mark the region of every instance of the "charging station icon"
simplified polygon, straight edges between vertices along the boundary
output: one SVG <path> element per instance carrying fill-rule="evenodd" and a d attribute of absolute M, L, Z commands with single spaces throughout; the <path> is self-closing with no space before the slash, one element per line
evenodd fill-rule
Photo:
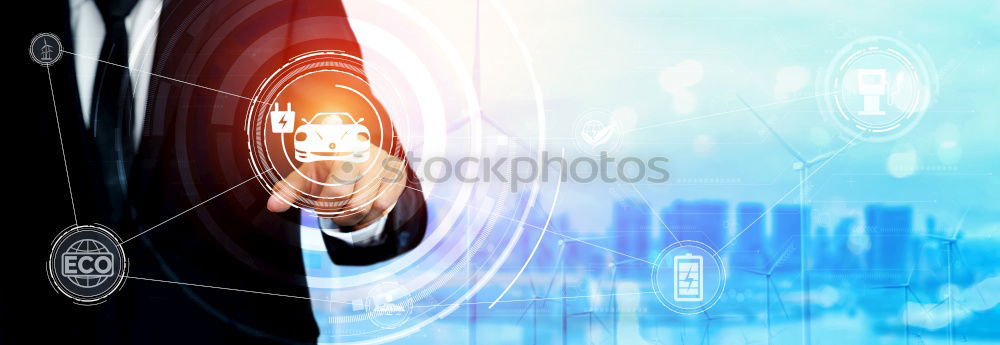
<path fill-rule="evenodd" d="M 295 126 L 295 112 L 291 108 L 291 102 L 286 103 L 286 110 L 279 110 L 278 103 L 274 103 L 272 109 L 269 114 L 270 116 L 272 132 L 275 133 L 291 133 L 295 131 L 294 124 Z"/>

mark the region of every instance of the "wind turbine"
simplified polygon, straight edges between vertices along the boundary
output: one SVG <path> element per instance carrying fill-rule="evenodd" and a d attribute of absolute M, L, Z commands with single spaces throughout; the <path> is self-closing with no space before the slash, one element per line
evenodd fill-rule
<path fill-rule="evenodd" d="M 735 316 L 712 316 L 708 313 L 708 309 L 701 312 L 705 317 L 706 320 L 703 339 L 702 344 L 706 345 L 710 343 L 710 327 L 712 322 L 716 320 L 731 319 Z"/>
<path fill-rule="evenodd" d="M 911 270 L 904 284 L 886 285 L 875 287 L 877 289 L 894 289 L 896 288 L 903 289 L 904 302 L 903 307 L 904 305 L 903 313 L 904 317 L 903 321 L 904 325 L 904 334 L 907 345 L 910 343 L 910 325 L 908 308 L 909 310 L 909 297 L 912 295 L 922 307 L 923 303 L 912 290 L 911 286 L 912 278 L 916 269 L 915 265 Z"/>
<path fill-rule="evenodd" d="M 568 343 L 567 336 L 568 321 L 567 316 L 573 316 L 577 314 L 568 314 L 567 281 L 566 277 L 565 256 L 567 246 L 576 243 L 589 243 L 588 241 L 609 238 L 607 237 L 591 237 L 589 238 L 581 238 L 563 239 L 558 242 L 558 250 L 556 256 L 556 261 L 555 266 L 559 271 L 561 283 L 562 331 L 562 337 L 564 345 Z M 544 297 L 548 298 L 554 285 L 556 277 L 555 271 L 546 288 Z M 544 307 L 547 301 L 543 300 L 540 305 Z"/>
<path fill-rule="evenodd" d="M 564 258 L 566 247 L 567 246 L 572 243 L 581 241 L 577 239 L 563 239 L 558 242 L 558 248 L 556 266 L 559 272 L 561 283 L 561 306 L 562 310 L 561 315 L 561 326 L 562 344 L 565 345 L 569 342 L 567 341 L 568 334 L 567 332 L 568 324 L 567 314 L 568 306 L 566 276 L 566 271 Z M 555 281 L 556 276 L 554 273 L 546 290 L 546 297 L 550 293 Z M 545 302 L 543 301 L 543 307 Z"/>
<path fill-rule="evenodd" d="M 806 237 L 808 229 L 806 229 L 804 207 L 806 191 L 805 183 L 808 178 L 808 170 L 812 167 L 828 160 L 834 156 L 837 151 L 832 151 L 807 159 L 792 147 L 741 97 L 737 97 L 753 115 L 797 162 L 793 164 L 793 170 L 799 170 L 799 186 L 800 248 L 800 261 L 802 281 L 801 288 L 805 299 L 802 307 L 803 329 L 803 345 L 811 344 L 810 302 L 811 303 L 809 279 L 807 273 L 807 262 Z"/>
<path fill-rule="evenodd" d="M 561 275 L 562 324 L 562 332 L 563 344 L 567 343 L 567 326 L 568 322 L 567 317 L 567 290 L 565 270 L 565 254 L 566 246 L 573 243 L 583 242 L 585 239 L 565 239 L 558 242 L 558 251 L 556 255 L 556 262 L 555 266 L 558 272 L 554 272 L 544 291 L 544 295 L 539 295 L 534 284 L 534 278 L 529 279 L 533 295 L 533 299 L 519 319 L 518 322 L 525 316 L 529 308 L 535 307 L 535 314 L 534 316 L 537 320 L 537 308 L 544 308 L 555 282 L 557 274 Z"/>
<path fill-rule="evenodd" d="M 953 253 L 957 248 L 955 246 L 967 215 L 970 208 L 966 208 L 958 223 L 954 232 L 950 237 L 946 237 L 935 235 L 928 235 L 928 237 L 945 243 L 947 248 L 947 262 L 948 296 L 949 322 L 948 328 L 949 344 L 954 344 L 954 294 L 952 282 L 953 280 L 953 261 L 952 259 Z"/>
<path fill-rule="evenodd" d="M 480 5 L 481 1 L 477 0 L 476 3 L 474 45 L 473 49 L 472 68 L 472 82 L 477 98 L 477 102 L 480 106 L 479 111 L 479 118 L 485 123 L 491 126 L 502 134 L 510 138 L 516 138 L 516 136 L 512 136 L 508 131 L 504 130 L 504 126 L 485 116 L 481 105 L 483 100 L 482 93 L 481 58 L 481 39 L 480 30 L 481 26 L 480 15 Z M 451 133 L 462 128 L 471 121 L 471 116 L 466 116 L 451 124 L 446 128 L 446 133 Z M 421 141 L 414 145 L 415 150 L 423 145 Z M 514 140 L 523 147 L 530 148 L 519 140 Z"/>
<path fill-rule="evenodd" d="M 617 345 L 618 343 L 618 317 L 617 294 L 617 277 L 618 267 L 625 264 L 631 263 L 637 261 L 634 259 L 628 259 L 621 261 L 608 263 L 611 270 L 611 298 L 610 300 L 612 316 L 612 344 Z"/>
<path fill-rule="evenodd" d="M 534 282 L 534 278 L 532 275 L 529 279 L 529 283 L 531 288 L 532 296 L 532 300 L 525 308 L 521 315 L 518 319 L 517 323 L 519 324 L 527 314 L 529 310 L 532 311 L 532 344 L 537 344 L 537 327 L 538 309 L 541 298 L 538 293 L 535 286 Z"/>
<path fill-rule="evenodd" d="M 767 343 L 769 345 L 771 344 L 772 337 L 771 324 L 771 291 L 774 290 L 774 293 L 778 300 L 784 314 L 788 318 L 787 312 L 781 299 L 780 295 L 777 290 L 772 281 L 772 277 L 774 272 L 780 263 L 784 262 L 790 252 L 793 244 L 789 242 L 780 253 L 778 257 L 770 264 L 766 271 L 744 270 L 745 271 L 766 277 L 766 321 Z"/>
<path fill-rule="evenodd" d="M 609 331 L 607 325 L 599 318 L 595 316 L 593 310 L 587 310 L 589 311 L 570 314 L 568 316 L 579 316 L 586 315 L 588 318 L 588 330 L 587 334 L 588 340 L 593 333 L 593 325 L 595 320 L 605 331 Z"/>

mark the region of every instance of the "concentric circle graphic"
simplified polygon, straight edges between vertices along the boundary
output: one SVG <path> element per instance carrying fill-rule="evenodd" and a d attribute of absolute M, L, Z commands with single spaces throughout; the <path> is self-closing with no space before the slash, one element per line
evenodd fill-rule
<path fill-rule="evenodd" d="M 507 91 L 522 94 L 534 116 L 491 116 L 479 104 L 480 96 L 467 65 L 449 39 L 415 9 L 399 1 L 380 1 L 353 11 L 349 22 L 364 50 L 365 66 L 374 88 L 381 90 L 379 99 L 390 114 L 407 158 L 421 182 L 430 217 L 424 241 L 411 251 L 395 259 L 364 269 L 333 272 L 323 270 L 307 271 L 310 290 L 333 301 L 315 304 L 321 327 L 320 343 L 357 344 L 385 343 L 415 333 L 455 311 L 490 282 L 518 245 L 539 236 L 524 225 L 537 202 L 541 187 L 536 183 L 523 186 L 519 192 L 513 193 L 509 182 L 496 179 L 467 183 L 457 179 L 435 180 L 435 166 L 428 163 L 431 158 L 461 159 L 465 157 L 494 158 L 541 154 L 545 147 L 545 119 L 540 90 L 523 44 L 512 34 L 509 40 L 525 60 L 504 62 L 524 65 L 523 74 L 505 76 L 516 81 L 520 88 Z M 378 307 L 373 291 L 408 291 L 407 298 Z M 495 3 L 488 15 L 496 16 L 514 33 L 510 19 L 499 5 Z M 466 165 L 465 170 L 471 175 L 488 167 L 482 161 Z M 380 82 L 374 71 L 384 71 L 394 83 Z M 498 170 L 511 169 L 508 162 Z M 479 296 L 490 300 L 496 296 Z"/>
<path fill-rule="evenodd" d="M 921 50 L 915 49 L 898 40 L 887 37 L 869 37 L 852 42 L 843 48 L 830 63 L 818 88 L 822 109 L 828 120 L 833 121 L 851 137 L 865 133 L 865 141 L 884 141 L 896 138 L 906 133 L 916 125 L 927 109 L 937 82 L 930 60 Z"/>
<path fill-rule="evenodd" d="M 190 156 L 217 155 L 223 163 L 249 164 L 246 172 L 206 176 L 194 167 L 181 173 L 193 201 L 208 198 L 195 182 L 205 179 L 219 185 L 235 185 L 251 179 L 272 195 L 284 179 L 291 177 L 308 181 L 309 188 L 299 189 L 296 196 L 284 199 L 303 213 L 300 247 L 306 260 L 305 277 L 320 333 L 319 343 L 358 344 L 384 343 L 410 335 L 455 311 L 494 280 L 499 269 L 525 241 L 540 239 L 540 232 L 526 225 L 544 187 L 537 183 L 522 184 L 515 193 L 509 181 L 497 178 L 468 181 L 428 178 L 439 173 L 429 159 L 492 158 L 503 163 L 496 171 L 511 171 L 510 158 L 527 155 L 539 159 L 546 147 L 545 116 L 542 95 L 526 47 L 518 38 L 511 19 L 498 3 L 481 13 L 510 34 L 491 35 L 490 49 L 508 49 L 521 59 L 505 59 L 501 63 L 513 69 L 498 77 L 489 67 L 478 71 L 463 57 L 470 47 L 459 47 L 416 9 L 403 1 L 370 1 L 349 9 L 347 18 L 317 14 L 255 31 L 253 37 L 263 37 L 231 53 L 226 41 L 212 41 L 200 48 L 200 56 L 226 55 L 225 64 L 209 58 L 183 70 L 185 74 L 210 69 L 222 78 L 199 81 L 218 90 L 243 90 L 250 102 L 225 94 L 215 94 L 212 111 L 217 127 L 190 131 L 209 134 L 204 144 L 178 153 L 180 160 Z M 427 227 L 420 244 L 400 256 L 367 266 L 345 267 L 333 265 L 319 225 L 306 218 L 336 216 L 352 210 L 337 210 L 340 200 L 323 198 L 317 189 L 356 185 L 367 201 L 375 197 L 363 182 L 349 177 L 384 167 L 372 163 L 379 154 L 399 158 L 413 169 L 409 177 L 420 180 L 419 190 L 427 207 Z M 235 257 L 248 265 L 257 264 L 247 248 L 216 224 L 209 211 L 197 215 L 211 225 L 210 232 Z M 480 107 L 481 94 L 476 83 L 504 83 L 504 96 L 518 99 L 488 110 Z M 327 27 L 330 22 L 347 24 L 354 33 L 340 51 L 337 30 L 300 30 L 288 36 L 288 27 L 303 28 Z M 267 6 L 251 3 L 245 10 L 226 18 L 223 28 L 239 28 Z M 336 156 L 337 179 L 303 170 L 303 166 Z M 273 49 L 271 37 L 288 37 L 283 46 L 298 48 L 292 56 Z M 488 165 L 483 161 L 463 165 L 466 175 L 480 177 Z M 272 270 L 265 273 L 284 279 L 302 278 L 299 272 Z M 514 117 L 504 107 L 515 103 L 523 109 Z M 182 93 L 181 102 L 194 102 Z M 327 140 L 334 130 L 336 141 Z"/>
<path fill-rule="evenodd" d="M 727 274 L 725 265 L 715 250 L 701 242 L 685 240 L 676 242 L 661 251 L 654 263 L 651 279 L 652 286 L 657 297 L 664 306 L 673 311 L 682 314 L 696 314 L 712 308 L 722 296 L 725 289 Z"/>
<path fill-rule="evenodd" d="M 369 291 L 369 296 L 365 297 L 364 305 L 367 316 L 372 323 L 379 327 L 386 329 L 391 329 L 396 328 L 404 324 L 408 320 L 413 308 L 413 301 L 410 297 L 410 293 L 404 286 L 394 282 L 384 282 L 377 285 Z"/>
<path fill-rule="evenodd" d="M 598 156 L 604 153 L 611 155 L 621 146 L 623 136 L 625 129 L 614 116 L 612 112 L 601 109 L 591 109 L 581 114 L 575 121 L 573 125 L 573 141 L 579 151 L 587 155 Z"/>
<path fill-rule="evenodd" d="M 63 54 L 63 47 L 59 37 L 51 33 L 39 33 L 30 41 L 29 48 L 29 55 L 33 61 L 44 67 L 51 66 L 60 60 Z"/>
<path fill-rule="evenodd" d="M 109 229 L 99 224 L 72 226 L 62 231 L 54 240 L 46 268 L 52 286 L 60 293 L 72 299 L 78 304 L 89 305 L 101 303 L 122 286 L 128 267 L 127 260 L 121 247 L 121 240 Z"/>
<path fill-rule="evenodd" d="M 307 186 L 292 186 L 299 191 L 294 194 L 278 193 L 274 194 L 295 207 L 310 209 L 324 216 L 336 216 L 357 212 L 386 192 L 378 190 L 374 179 L 360 185 L 355 185 L 362 176 L 371 172 L 387 170 L 382 160 L 397 157 L 401 160 L 404 154 L 395 139 L 397 135 L 372 94 L 368 78 L 379 78 L 378 69 L 370 65 L 366 66 L 361 58 L 338 51 L 316 51 L 294 57 L 261 83 L 254 95 L 246 117 L 245 129 L 248 134 L 248 144 L 252 166 L 260 181 L 267 190 L 274 191 L 278 183 L 291 175 L 308 181 Z M 349 194 L 328 198 L 320 194 L 324 187 L 354 186 Z M 334 171 L 321 173 L 315 171 L 317 162 L 332 162 Z M 359 196 L 364 199 L 353 208 L 344 208 L 345 200 Z M 405 119 L 407 114 L 398 114 L 396 118 Z"/>

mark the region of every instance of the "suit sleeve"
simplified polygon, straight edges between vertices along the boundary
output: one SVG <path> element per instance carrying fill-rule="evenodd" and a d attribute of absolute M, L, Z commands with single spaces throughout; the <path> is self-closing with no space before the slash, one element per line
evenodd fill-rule
<path fill-rule="evenodd" d="M 420 183 L 407 161 L 407 177 L 406 186 L 392 210 L 386 217 L 384 227 L 375 239 L 365 240 L 366 244 L 356 245 L 321 232 L 331 259 L 337 265 L 370 265 L 396 257 L 414 248 L 422 241 L 426 231 L 428 215 Z M 347 15 L 341 1 L 317 0 L 297 0 L 293 10 L 290 37 L 311 37 L 307 40 L 292 39 L 297 43 L 288 47 L 288 55 L 293 56 L 315 50 L 340 50 L 361 58 L 361 49 L 347 20 Z M 394 135 L 393 150 L 389 153 L 405 160 L 405 152 Z M 311 25 L 296 25 L 297 19 L 323 16 L 322 25 L 314 25 L 316 21 L 310 21 Z M 392 123 L 391 118 L 386 118 L 384 123 Z"/>
<path fill-rule="evenodd" d="M 323 238 L 332 261 L 339 265 L 369 265 L 390 259 L 412 250 L 423 240 L 426 230 L 428 217 L 425 201 L 419 181 L 415 178 L 411 169 L 407 166 L 408 174 L 407 185 L 393 209 L 387 216 L 384 229 L 379 236 L 383 236 L 379 244 L 372 246 L 355 246 L 337 238 L 324 234 Z"/>

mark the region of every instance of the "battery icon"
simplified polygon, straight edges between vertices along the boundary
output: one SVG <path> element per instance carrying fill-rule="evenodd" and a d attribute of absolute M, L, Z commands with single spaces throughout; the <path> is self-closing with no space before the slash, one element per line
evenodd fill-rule
<path fill-rule="evenodd" d="M 700 302 L 704 300 L 703 289 L 703 257 L 697 255 L 686 254 L 675 256 L 674 259 L 673 272 L 674 282 L 673 286 L 674 300 L 681 302 Z"/>

